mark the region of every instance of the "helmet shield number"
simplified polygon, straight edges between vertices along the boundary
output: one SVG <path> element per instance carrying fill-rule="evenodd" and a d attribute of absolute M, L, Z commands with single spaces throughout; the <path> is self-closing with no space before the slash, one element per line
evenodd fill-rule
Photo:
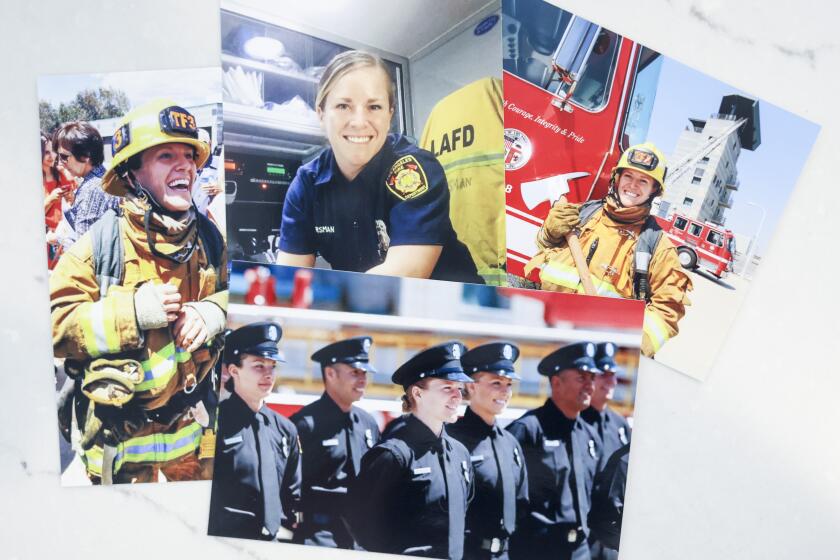
<path fill-rule="evenodd" d="M 168 134 L 175 134 L 188 136 L 192 138 L 198 138 L 198 130 L 194 116 L 184 109 L 177 106 L 171 106 L 162 110 L 159 115 L 160 126 L 162 131 Z"/>
<path fill-rule="evenodd" d="M 659 163 L 658 157 L 652 152 L 646 150 L 634 149 L 628 153 L 628 163 L 636 167 L 649 171 L 656 169 Z"/>
<path fill-rule="evenodd" d="M 113 156 L 131 143 L 129 124 L 124 124 L 115 131 L 112 137 L 112 156 Z"/>

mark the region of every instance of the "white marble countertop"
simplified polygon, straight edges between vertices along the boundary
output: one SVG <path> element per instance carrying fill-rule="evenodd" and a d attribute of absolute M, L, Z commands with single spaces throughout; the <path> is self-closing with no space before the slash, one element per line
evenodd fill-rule
<path fill-rule="evenodd" d="M 834 5 L 823 0 L 798 2 L 638 0 L 634 2 L 570 0 L 561 5 L 695 68 L 824 126 L 714 372 L 702 384 L 655 364 L 646 365 L 640 380 L 622 560 L 837 558 L 836 532 L 840 525 L 840 446 L 838 442 L 840 380 L 836 354 L 838 250 L 824 242 L 838 237 L 831 208 L 840 199 L 833 174 L 840 151 L 840 115 L 833 104 L 840 96 L 840 52 Z M 203 558 L 317 557 L 323 550 L 205 537 L 209 483 L 62 489 L 59 485 L 38 159 L 36 77 L 41 74 L 210 66 L 219 61 L 218 5 L 210 1 L 48 1 L 4 3 L 0 31 L 0 52 L 5 53 L 0 101 L 3 216 L 0 220 L 0 252 L 4 268 L 0 284 L 0 458 L 0 558 L 94 558 L 108 552 L 126 559 L 198 554 Z"/>

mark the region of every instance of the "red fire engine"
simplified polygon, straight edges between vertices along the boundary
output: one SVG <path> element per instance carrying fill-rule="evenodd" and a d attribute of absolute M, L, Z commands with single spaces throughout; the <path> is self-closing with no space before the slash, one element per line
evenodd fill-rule
<path fill-rule="evenodd" d="M 536 251 L 534 240 L 554 200 L 565 194 L 572 203 L 605 196 L 611 170 L 625 148 L 646 140 L 662 59 L 658 53 L 541 0 L 503 3 L 503 38 L 507 251 L 507 271 L 521 278 L 524 266 Z M 538 269 L 530 279 L 538 281 Z"/>
<path fill-rule="evenodd" d="M 701 268 L 721 279 L 732 270 L 732 266 L 735 249 L 735 239 L 731 230 L 721 228 L 710 222 L 701 222 L 680 214 L 674 214 L 668 219 L 656 217 L 657 221 L 671 240 L 678 250 L 680 263 L 685 268 L 690 269 Z"/>

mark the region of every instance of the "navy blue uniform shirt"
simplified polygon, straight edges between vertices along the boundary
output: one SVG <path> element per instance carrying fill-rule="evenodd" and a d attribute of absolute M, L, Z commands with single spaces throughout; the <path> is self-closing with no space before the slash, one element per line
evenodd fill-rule
<path fill-rule="evenodd" d="M 602 413 L 594 408 L 590 407 L 582 412 L 580 416 L 582 420 L 595 429 L 602 441 L 602 454 L 605 461 L 616 451 L 630 442 L 632 431 L 625 417 L 611 409 L 608 405 Z"/>
<path fill-rule="evenodd" d="M 475 475 L 475 493 L 467 513 L 465 544 L 465 558 L 471 559 L 490 558 L 507 558 L 507 541 L 514 531 L 518 514 L 524 514 L 527 508 L 528 494 L 527 473 L 522 449 L 514 437 L 497 425 L 489 425 L 468 406 L 464 416 L 448 428 L 448 433 L 463 444 L 469 452 Z M 493 538 L 498 539 L 494 549 Z"/>
<path fill-rule="evenodd" d="M 300 167 L 289 189 L 284 203 L 279 246 L 282 251 L 293 254 L 320 254 L 334 269 L 363 272 L 384 262 L 389 247 L 403 245 L 442 245 L 442 251 L 431 277 L 435 279 L 483 283 L 466 246 L 458 240 L 449 218 L 449 190 L 443 169 L 432 153 L 419 148 L 401 135 L 389 134 L 383 147 L 352 181 L 347 181 L 338 168 L 332 150 L 326 147 L 316 159 Z"/>
<path fill-rule="evenodd" d="M 428 557 L 460 559 L 463 555 L 465 516 L 473 485 L 473 474 L 469 453 L 463 445 L 448 435 L 444 427 L 440 438 L 415 416 L 408 414 L 391 422 L 386 429 L 381 442 L 363 456 L 359 475 L 351 486 L 349 500 L 355 511 L 348 519 L 359 544 L 366 550 Z"/>
<path fill-rule="evenodd" d="M 592 536 L 596 538 L 599 546 L 598 557 L 606 559 L 617 559 L 619 546 L 625 497 L 625 491 L 629 459 L 630 445 L 627 444 L 613 453 L 606 462 L 602 471 L 596 476 L 592 499 L 592 509 L 590 513 L 590 524 L 592 531 Z"/>
<path fill-rule="evenodd" d="M 348 514 L 352 515 L 352 505 L 346 502 L 347 489 L 351 481 L 357 476 L 362 456 L 380 440 L 380 433 L 377 423 L 369 413 L 355 406 L 348 412 L 343 412 L 325 392 L 319 399 L 304 407 L 290 418 L 297 425 L 302 453 L 302 469 L 303 483 L 301 508 L 303 513 L 302 525 L 295 531 L 294 543 L 346 548 L 353 548 L 354 544 L 342 518 Z"/>
<path fill-rule="evenodd" d="M 270 485 L 279 489 L 280 511 L 272 512 L 273 516 L 279 517 L 282 526 L 290 530 L 295 521 L 301 486 L 301 471 L 297 432 L 293 423 L 264 405 L 256 414 L 235 392 L 219 405 L 217 437 L 208 531 L 209 535 L 257 539 L 272 539 L 277 527 L 270 528 L 271 534 L 265 534 L 263 487 L 268 485 L 263 482 L 261 472 L 262 461 L 273 461 L 276 478 Z M 271 449 L 261 449 L 259 431 L 265 429 Z"/>
<path fill-rule="evenodd" d="M 606 469 L 607 460 L 625 446 L 629 447 L 631 436 L 631 429 L 625 417 L 613 410 L 608 405 L 602 413 L 591 406 L 581 413 L 581 419 L 596 430 L 602 441 L 602 463 L 598 469 Z M 590 524 L 592 531 L 590 538 L 590 552 L 593 560 L 614 560 L 617 556 L 617 550 L 611 550 L 607 544 L 599 541 L 595 532 L 596 525 L 601 527 L 610 526 L 614 528 L 614 510 L 600 508 L 600 512 L 596 512 L 595 499 L 593 494 L 593 508 L 590 514 Z M 621 496 L 610 495 L 607 499 L 618 499 L 623 506 L 623 484 Z M 602 491 L 602 495 L 617 491 L 612 487 Z M 596 477 L 596 488 L 598 480 L 603 474 L 599 473 Z M 609 535 L 608 539 L 613 543 L 613 535 Z M 620 532 L 620 516 L 617 530 Z M 604 512 L 607 512 L 607 519 L 604 518 Z"/>
<path fill-rule="evenodd" d="M 590 498 L 597 467 L 601 458 L 600 440 L 597 434 L 579 418 L 568 419 L 549 398 L 542 407 L 529 411 L 507 427 L 521 445 L 525 456 L 529 481 L 529 504 L 527 514 L 518 526 L 511 543 L 511 558 L 590 558 L 586 539 L 588 532 L 587 518 L 590 508 Z"/>

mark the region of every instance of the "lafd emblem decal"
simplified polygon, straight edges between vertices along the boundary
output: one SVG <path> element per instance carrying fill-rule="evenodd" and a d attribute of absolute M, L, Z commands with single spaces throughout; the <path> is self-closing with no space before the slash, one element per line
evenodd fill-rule
<path fill-rule="evenodd" d="M 516 129 L 509 128 L 504 130 L 505 158 L 505 171 L 511 171 L 519 169 L 525 165 L 530 159 L 532 155 L 532 146 L 528 137 L 522 132 Z"/>
<path fill-rule="evenodd" d="M 428 190 L 428 182 L 425 174 L 419 163 L 414 156 L 408 155 L 399 159 L 393 164 L 389 173 L 386 179 L 386 185 L 389 190 L 401 200 L 407 200 L 418 197 Z"/>

